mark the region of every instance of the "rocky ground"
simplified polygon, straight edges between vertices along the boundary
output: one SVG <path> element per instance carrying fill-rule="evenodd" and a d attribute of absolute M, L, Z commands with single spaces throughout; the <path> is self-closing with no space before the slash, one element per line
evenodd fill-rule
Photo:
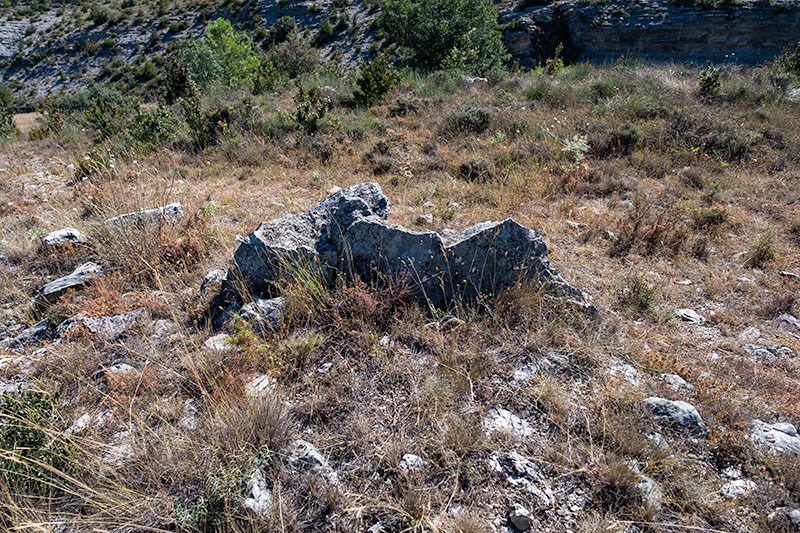
<path fill-rule="evenodd" d="M 7 143 L 0 153 L 0 274 L 2 373 L 0 520 L 7 529 L 69 531 L 656 531 L 797 531 L 800 527 L 800 260 L 800 103 L 764 69 L 726 70 L 720 95 L 707 99 L 697 94 L 697 71 L 680 67 L 575 65 L 555 74 L 504 75 L 484 82 L 440 75 L 406 79 L 384 104 L 368 110 L 333 105 L 326 126 L 310 136 L 291 130 L 268 133 L 231 129 L 217 146 L 191 151 L 180 140 L 147 153 L 100 139 L 91 131 Z M 256 112 L 264 123 L 292 109 L 290 94 L 264 95 Z M 456 235 L 476 224 L 510 217 L 523 228 L 492 241 L 489 225 Z M 479 291 L 437 290 L 435 280 L 456 271 Z M 481 258 L 481 271 L 447 265 L 464 256 Z M 538 276 L 510 277 L 519 265 L 532 265 Z M 374 261 L 384 275 L 375 277 L 365 263 Z"/>

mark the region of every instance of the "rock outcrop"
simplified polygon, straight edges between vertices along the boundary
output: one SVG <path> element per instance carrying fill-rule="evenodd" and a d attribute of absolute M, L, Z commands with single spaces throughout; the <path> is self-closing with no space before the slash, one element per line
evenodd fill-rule
<path fill-rule="evenodd" d="M 708 435 L 708 431 L 699 414 L 696 408 L 687 402 L 681 401 L 674 401 L 662 398 L 650 397 L 643 401 L 643 407 L 651 413 L 654 420 L 660 425 L 671 429 L 678 432 L 688 433 L 693 436 L 698 436 L 703 437 Z"/>
<path fill-rule="evenodd" d="M 504 26 L 503 39 L 514 59 L 524 66 L 533 67 L 552 56 L 557 43 L 563 43 L 567 54 L 578 60 L 614 61 L 622 57 L 635 57 L 666 62 L 670 61 L 704 63 L 711 61 L 744 64 L 757 64 L 774 58 L 787 42 L 797 42 L 800 23 L 800 4 L 785 0 L 766 5 L 762 2 L 748 1 L 716 7 L 704 7 L 693 3 L 662 0 L 587 2 L 568 0 L 529 8 L 521 12 L 511 6 L 501 10 L 500 21 Z"/>
<path fill-rule="evenodd" d="M 584 309 L 593 311 L 582 292 L 568 284 L 549 265 L 546 246 L 540 235 L 510 219 L 478 224 L 460 232 L 417 232 L 387 222 L 390 204 L 377 183 L 363 183 L 337 192 L 306 212 L 288 215 L 262 224 L 245 238 L 235 253 L 233 263 L 223 283 L 223 291 L 230 295 L 243 290 L 256 299 L 278 295 L 285 282 L 313 273 L 330 283 L 338 276 L 355 276 L 367 282 L 402 281 L 416 298 L 437 307 L 446 308 L 460 300 L 472 300 L 479 296 L 492 295 L 519 282 L 535 283 L 548 295 L 561 298 Z"/>
<path fill-rule="evenodd" d="M 138 226 L 155 223 L 162 221 L 174 223 L 182 219 L 184 215 L 184 211 L 181 203 L 173 203 L 162 207 L 124 214 L 106 220 L 105 224 L 118 227 L 129 226 Z"/>
<path fill-rule="evenodd" d="M 71 289 L 76 289 L 84 286 L 91 282 L 94 278 L 103 274 L 101 267 L 95 263 L 89 262 L 79 266 L 70 274 L 49 282 L 41 288 L 35 299 L 35 303 L 41 305 L 54 303 L 64 294 Z"/>

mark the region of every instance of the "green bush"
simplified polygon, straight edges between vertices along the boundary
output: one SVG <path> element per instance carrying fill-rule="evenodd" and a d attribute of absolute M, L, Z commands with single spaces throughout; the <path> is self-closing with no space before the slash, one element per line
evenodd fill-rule
<path fill-rule="evenodd" d="M 159 105 L 157 109 L 151 112 L 145 112 L 138 110 L 131 122 L 129 129 L 131 136 L 137 141 L 148 147 L 156 147 L 165 143 L 172 139 L 175 135 L 177 129 L 169 108 Z"/>
<path fill-rule="evenodd" d="M 800 76 L 800 40 L 796 43 L 787 43 L 780 55 L 775 59 L 775 66 L 781 70 L 795 75 Z"/>
<path fill-rule="evenodd" d="M 482 74 L 492 69 L 501 67 L 508 55 L 502 43 L 495 9 L 484 0 L 384 0 L 382 10 L 377 19 L 381 35 L 397 47 L 400 54 L 409 66 L 426 71 L 441 69 L 459 70 L 475 74 Z"/>
<path fill-rule="evenodd" d="M 56 414 L 56 399 L 47 393 L 32 391 L 15 395 L 3 394 L 0 404 L 0 479 L 5 487 L 27 490 L 32 489 L 46 490 L 51 487 L 55 471 L 69 472 L 70 456 L 73 452 L 71 446 L 54 436 L 59 429 Z"/>
<path fill-rule="evenodd" d="M 113 102 L 101 96 L 97 96 L 94 100 L 91 106 L 84 112 L 84 116 L 87 122 L 94 127 L 103 138 L 109 138 L 116 133 L 122 130 L 127 116 L 124 109 Z"/>
<path fill-rule="evenodd" d="M 294 17 L 286 16 L 282 16 L 276 20 L 276 22 L 270 27 L 269 34 L 269 44 L 274 45 L 280 44 L 286 41 L 289 37 L 291 35 L 297 32 L 297 24 Z"/>
<path fill-rule="evenodd" d="M 698 79 L 699 85 L 700 95 L 705 98 L 709 98 L 718 94 L 721 88 L 721 69 L 710 64 L 707 68 L 700 72 Z"/>
<path fill-rule="evenodd" d="M 10 91 L 5 87 L 0 86 L 0 138 L 10 136 L 15 134 L 17 129 L 14 123 L 14 106 L 13 97 Z"/>
<path fill-rule="evenodd" d="M 183 72 L 179 66 L 172 64 L 174 79 L 173 88 L 178 89 L 169 93 L 173 98 L 179 97 L 180 89 L 185 87 L 184 79 L 187 74 L 194 82 L 199 90 L 204 92 L 215 85 L 220 84 L 233 89 L 246 89 L 256 94 L 275 87 L 279 81 L 278 71 L 267 56 L 256 52 L 253 42 L 244 34 L 234 31 L 229 21 L 221 18 L 209 24 L 203 37 L 195 40 L 178 40 L 174 46 L 175 55 L 185 67 L 187 72 Z"/>
<path fill-rule="evenodd" d="M 193 95 L 179 100 L 183 111 L 186 122 L 189 127 L 191 136 L 196 148 L 203 149 L 209 146 L 216 144 L 221 136 L 227 130 L 230 119 L 228 111 L 217 106 L 213 106 L 209 109 L 205 109 L 202 104 L 198 95 Z"/>
<path fill-rule="evenodd" d="M 318 50 L 299 34 L 295 32 L 288 36 L 287 40 L 271 48 L 268 55 L 272 63 L 281 75 L 294 79 L 303 74 L 312 73 L 316 71 L 320 64 L 320 58 Z"/>
<path fill-rule="evenodd" d="M 298 93 L 294 99 L 296 107 L 295 119 L 298 127 L 299 134 L 314 133 L 318 130 L 319 123 L 325 116 L 327 112 L 328 104 L 327 100 L 321 99 L 316 87 L 312 88 L 307 91 L 303 89 L 302 85 L 298 85 Z"/>
<path fill-rule="evenodd" d="M 386 55 L 381 55 L 373 61 L 365 62 L 361 68 L 356 79 L 356 88 L 354 92 L 354 96 L 358 104 L 367 107 L 369 107 L 383 100 L 388 93 L 394 88 L 398 81 L 399 77 L 396 71 L 389 63 Z"/>
<path fill-rule="evenodd" d="M 325 44 L 333 38 L 334 34 L 334 28 L 330 21 L 331 20 L 326 20 L 320 27 L 319 31 L 315 36 L 312 42 L 313 46 L 319 47 Z"/>

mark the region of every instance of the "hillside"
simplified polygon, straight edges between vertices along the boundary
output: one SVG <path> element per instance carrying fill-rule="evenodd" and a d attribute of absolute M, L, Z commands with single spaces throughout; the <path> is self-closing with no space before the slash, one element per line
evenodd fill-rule
<path fill-rule="evenodd" d="M 293 17 L 307 41 L 315 38 L 327 21 L 332 33 L 315 45 L 323 57 L 352 72 L 363 59 L 372 57 L 380 41 L 374 23 L 380 1 L 302 0 L 235 0 L 219 3 L 195 0 L 168 2 L 156 0 L 124 0 L 120 2 L 31 2 L 0 9 L 0 80 L 13 88 L 18 97 L 30 103 L 38 96 L 83 88 L 94 82 L 115 83 L 155 100 L 156 78 L 163 67 L 163 56 L 172 40 L 200 36 L 209 22 L 222 16 L 255 37 L 256 42 L 263 45 L 270 29 L 280 17 Z M 774 2 L 675 2 L 671 0 L 588 2 L 565 0 L 557 2 L 501 2 L 496 5 L 504 41 L 511 54 L 510 61 L 530 69 L 550 58 L 559 42 L 565 44 L 567 57 L 613 62 L 621 57 L 636 57 L 671 62 L 758 64 L 774 58 L 787 43 L 795 41 L 800 23 L 800 4 L 795 0 L 778 0 Z"/>

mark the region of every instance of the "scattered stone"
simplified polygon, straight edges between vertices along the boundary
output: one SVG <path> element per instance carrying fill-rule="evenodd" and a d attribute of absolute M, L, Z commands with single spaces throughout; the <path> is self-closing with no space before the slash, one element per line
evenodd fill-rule
<path fill-rule="evenodd" d="M 680 285 L 685 286 L 691 285 L 693 283 L 692 280 L 688 279 L 683 279 L 685 280 L 676 280 L 675 283 L 676 284 Z"/>
<path fill-rule="evenodd" d="M 800 337 L 800 319 L 788 313 L 784 313 L 777 317 L 777 323 L 778 321 L 777 329 L 782 332 L 790 334 L 797 337 Z"/>
<path fill-rule="evenodd" d="M 92 380 L 99 381 L 105 379 L 109 373 L 118 376 L 124 376 L 132 373 L 136 371 L 134 367 L 126 363 L 118 363 L 106 368 L 102 368 L 94 373 L 92 376 Z"/>
<path fill-rule="evenodd" d="M 675 374 L 665 373 L 660 376 L 666 383 L 670 388 L 676 391 L 692 391 L 695 386 L 687 382 L 681 377 Z"/>
<path fill-rule="evenodd" d="M 738 336 L 739 342 L 750 342 L 756 340 L 761 337 L 761 332 L 757 327 L 751 326 L 742 331 Z"/>
<path fill-rule="evenodd" d="M 326 362 L 319 366 L 316 371 L 321 374 L 326 374 L 330 371 L 333 366 L 333 362 Z"/>
<path fill-rule="evenodd" d="M 797 526 L 800 526 L 800 509 L 793 509 L 787 513 L 787 516 L 792 523 Z"/>
<path fill-rule="evenodd" d="M 146 309 L 142 308 L 130 312 L 116 315 L 96 317 L 78 317 L 67 319 L 58 326 L 56 336 L 60 341 L 84 329 L 100 341 L 109 343 L 118 340 L 130 332 L 143 327 L 149 320 L 149 314 Z"/>
<path fill-rule="evenodd" d="M 508 513 L 508 519 L 515 529 L 519 531 L 528 531 L 533 524 L 534 520 L 530 512 L 525 507 L 518 503 L 515 503 L 510 506 Z"/>
<path fill-rule="evenodd" d="M 260 468 L 255 470 L 249 479 L 247 485 L 247 496 L 243 502 L 243 506 L 261 518 L 265 519 L 269 517 L 272 511 L 273 500 L 271 491 L 269 487 L 264 471 Z"/>
<path fill-rule="evenodd" d="M 88 240 L 86 236 L 78 230 L 70 227 L 66 227 L 52 232 L 46 235 L 42 240 L 43 247 L 48 248 L 57 248 L 80 244 L 85 244 Z"/>
<path fill-rule="evenodd" d="M 124 214 L 106 220 L 105 224 L 121 227 L 129 225 L 135 226 L 139 226 L 163 221 L 173 223 L 177 222 L 183 218 L 184 212 L 182 205 L 179 203 L 173 203 L 162 207 Z"/>
<path fill-rule="evenodd" d="M 741 469 L 737 467 L 733 466 L 729 466 L 722 472 L 724 476 L 728 477 L 730 479 L 739 479 L 743 476 Z"/>
<path fill-rule="evenodd" d="M 417 217 L 416 222 L 419 225 L 423 226 L 427 225 L 431 225 L 433 222 L 433 215 L 431 214 L 422 214 Z"/>
<path fill-rule="evenodd" d="M 130 461 L 134 454 L 131 435 L 129 431 L 122 431 L 112 435 L 112 441 L 116 443 L 111 445 L 102 458 L 103 462 L 113 467 L 119 467 Z"/>
<path fill-rule="evenodd" d="M 789 348 L 784 346 L 778 346 L 774 345 L 772 346 L 748 344 L 744 344 L 743 346 L 748 353 L 753 356 L 766 359 L 770 361 L 774 360 L 777 358 L 787 358 L 792 357 L 796 354 Z"/>
<path fill-rule="evenodd" d="M 796 428 L 792 424 L 786 423 L 782 423 L 768 424 L 760 420 L 756 419 L 751 421 L 752 428 L 750 435 L 751 439 L 757 444 L 765 448 L 775 455 L 788 454 L 800 455 L 800 437 Z"/>
<path fill-rule="evenodd" d="M 283 313 L 285 306 L 285 299 L 281 297 L 269 299 L 256 299 L 242 306 L 239 311 L 239 316 L 244 320 L 252 323 L 255 330 L 264 335 L 272 334 L 279 331 L 282 325 Z"/>
<path fill-rule="evenodd" d="M 94 263 L 88 262 L 79 266 L 70 274 L 49 282 L 41 288 L 35 299 L 35 303 L 40 304 L 51 304 L 55 302 L 70 289 L 75 289 L 87 285 L 95 278 L 103 274 L 101 267 Z"/>
<path fill-rule="evenodd" d="M 245 385 L 245 391 L 248 396 L 255 397 L 261 397 L 266 395 L 272 391 L 276 384 L 276 379 L 267 374 L 258 374 Z"/>
<path fill-rule="evenodd" d="M 232 338 L 229 334 L 222 333 L 211 337 L 205 341 L 204 345 L 208 348 L 215 350 L 219 352 L 223 352 L 234 349 L 234 346 L 230 342 Z"/>
<path fill-rule="evenodd" d="M 529 363 L 517 369 L 513 373 L 513 379 L 516 381 L 528 381 L 538 375 L 543 371 L 553 366 L 546 358 L 539 361 Z"/>
<path fill-rule="evenodd" d="M 753 481 L 744 479 L 738 479 L 726 483 L 721 487 L 720 492 L 725 498 L 732 499 L 739 499 L 747 496 L 753 492 L 757 487 Z"/>
<path fill-rule="evenodd" d="M 315 446 L 304 440 L 299 439 L 294 441 L 289 450 L 288 463 L 291 468 L 311 472 L 318 476 L 332 485 L 338 484 L 338 476 Z"/>
<path fill-rule="evenodd" d="M 505 409 L 499 408 L 491 409 L 483 421 L 483 426 L 485 433 L 489 436 L 496 432 L 506 434 L 520 440 L 526 439 L 532 436 L 534 432 L 532 427 L 524 420 Z"/>
<path fill-rule="evenodd" d="M 405 453 L 402 458 L 398 465 L 398 470 L 405 472 L 409 472 L 415 470 L 427 468 L 428 463 L 418 456 L 414 454 Z"/>
<path fill-rule="evenodd" d="M 620 362 L 609 368 L 608 373 L 617 378 L 622 379 L 631 385 L 636 386 L 640 385 L 642 374 L 633 366 L 627 363 Z"/>
<path fill-rule="evenodd" d="M 644 400 L 643 407 L 651 412 L 654 418 L 661 426 L 670 428 L 680 432 L 685 432 L 695 436 L 706 436 L 708 432 L 706 427 L 695 407 L 688 403 L 683 401 L 673 401 L 663 398 L 651 397 Z"/>
<path fill-rule="evenodd" d="M 378 522 L 374 524 L 367 530 L 367 533 L 384 533 L 386 530 L 384 525 L 382 522 Z"/>
<path fill-rule="evenodd" d="M 555 503 L 555 496 L 548 482 L 535 464 L 516 452 L 494 454 L 490 457 L 488 463 L 491 470 L 504 476 L 507 482 L 513 486 L 518 487 L 536 496 L 542 505 L 549 507 Z"/>
<path fill-rule="evenodd" d="M 573 229 L 578 229 L 585 226 L 585 224 L 566 219 L 565 222 L 567 226 Z"/>
<path fill-rule="evenodd" d="M 779 271 L 779 275 L 790 278 L 795 279 L 800 279 L 800 275 L 796 273 L 788 271 Z"/>
<path fill-rule="evenodd" d="M 423 205 L 424 208 L 429 209 L 433 209 L 437 206 L 432 202 L 430 201 L 426 201 Z"/>
<path fill-rule="evenodd" d="M 14 338 L 0 341 L 0 350 L 5 349 L 12 351 L 20 352 L 27 346 L 38 344 L 47 340 L 52 340 L 56 334 L 56 330 L 55 325 L 50 318 L 46 318 L 23 331 Z"/>
<path fill-rule="evenodd" d="M 675 310 L 675 315 L 684 321 L 692 323 L 700 324 L 705 322 L 705 318 L 700 315 L 695 311 L 691 309 L 685 308 L 680 308 Z"/>
<path fill-rule="evenodd" d="M 202 406 L 202 401 L 197 398 L 189 398 L 184 403 L 182 415 L 179 421 L 180 426 L 189 431 L 193 431 L 197 429 L 199 422 L 199 418 Z"/>
<path fill-rule="evenodd" d="M 339 191 L 304 213 L 288 215 L 262 224 L 246 237 L 235 253 L 228 280 L 240 280 L 251 293 L 261 297 L 278 293 L 282 277 L 291 276 L 298 266 L 316 270 L 331 283 L 337 274 L 355 275 L 368 282 L 374 280 L 379 273 L 408 280 L 416 297 L 439 307 L 447 307 L 457 298 L 472 299 L 481 294 L 492 294 L 521 280 L 540 283 L 552 295 L 564 297 L 584 309 L 594 312 L 581 291 L 567 284 L 549 265 L 546 245 L 539 234 L 520 225 L 511 219 L 500 222 L 488 222 L 476 225 L 460 233 L 446 236 L 430 232 L 417 232 L 385 222 L 389 212 L 389 203 L 377 183 L 364 183 Z M 228 281 L 229 293 L 235 292 Z"/>
<path fill-rule="evenodd" d="M 219 288 L 226 279 L 227 271 L 222 269 L 211 270 L 205 277 L 200 287 L 200 292 L 203 294 L 210 291 L 217 291 Z"/>
<path fill-rule="evenodd" d="M 636 486 L 641 493 L 645 503 L 652 509 L 656 510 L 660 509 L 664 494 L 662 490 L 654 480 L 637 472 L 637 476 L 638 480 Z"/>

